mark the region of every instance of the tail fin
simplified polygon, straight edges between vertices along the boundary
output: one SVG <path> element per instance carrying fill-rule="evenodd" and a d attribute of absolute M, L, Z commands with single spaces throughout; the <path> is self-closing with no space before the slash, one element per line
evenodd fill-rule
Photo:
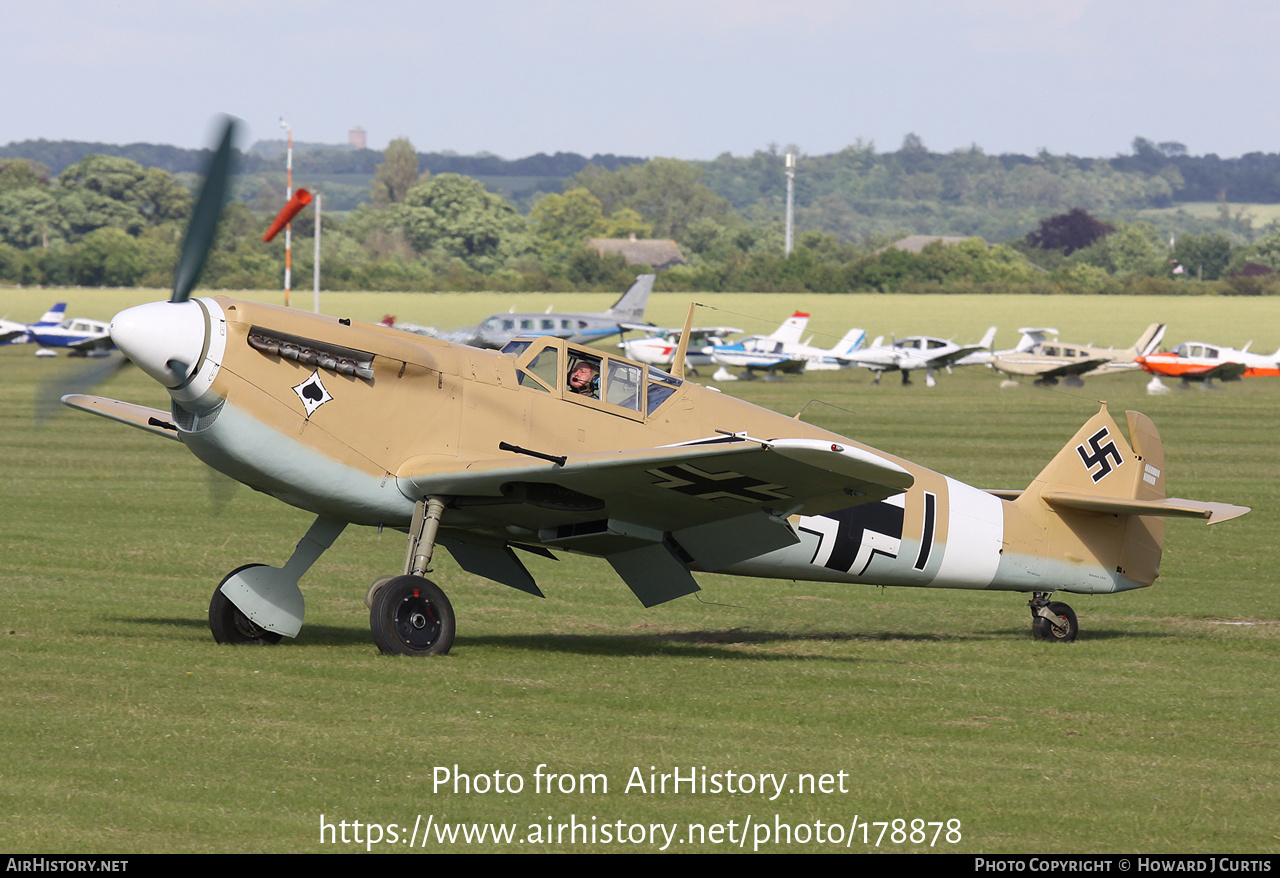
<path fill-rule="evenodd" d="M 40 326 L 56 325 L 61 323 L 65 319 L 66 303 L 57 303 L 50 308 L 40 319 L 35 325 Z"/>
<path fill-rule="evenodd" d="M 1153 421 L 1138 412 L 1125 412 L 1130 441 L 1126 441 L 1104 405 L 1061 450 L 1015 502 L 1015 507 L 1044 528 L 1046 558 L 1053 562 L 1097 567 L 1101 572 L 1118 574 L 1114 590 L 1150 585 L 1159 574 L 1165 516 L 1200 517 L 1212 524 L 1245 514 L 1247 507 L 1178 499 L 1166 499 L 1164 451 Z"/>
<path fill-rule="evenodd" d="M 840 341 L 832 349 L 831 353 L 839 355 L 852 353 L 860 348 L 865 339 L 865 330 L 858 328 L 851 328 Z"/>
<path fill-rule="evenodd" d="M 997 330 L 997 326 L 991 326 L 978 343 L 980 348 L 989 349 L 992 347 Z"/>
<path fill-rule="evenodd" d="M 786 345 L 795 345 L 799 343 L 801 335 L 807 325 L 810 315 L 804 312 L 795 312 L 774 332 L 768 338 L 773 341 L 781 342 Z"/>
<path fill-rule="evenodd" d="M 1163 338 L 1166 328 L 1166 324 L 1153 323 L 1142 334 L 1131 349 L 1134 355 L 1134 359 L 1145 356 L 1155 352 Z"/>
<path fill-rule="evenodd" d="M 632 285 L 608 310 L 609 317 L 624 323 L 643 323 L 645 310 L 656 279 L 656 274 L 644 274 L 638 276 Z"/>
<path fill-rule="evenodd" d="M 1059 334 L 1057 328 L 1042 328 L 1026 327 L 1018 329 L 1021 335 L 1018 345 L 1013 349 L 1020 352 L 1029 350 L 1038 344 L 1047 340 L 1051 334 L 1054 338 Z"/>

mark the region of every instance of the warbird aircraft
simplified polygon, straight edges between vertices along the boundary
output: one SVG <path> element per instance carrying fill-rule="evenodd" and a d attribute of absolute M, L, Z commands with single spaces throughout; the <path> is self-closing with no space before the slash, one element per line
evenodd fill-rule
<path fill-rule="evenodd" d="M 638 275 L 635 281 L 610 308 L 602 312 L 558 313 L 548 310 L 542 313 L 507 313 L 491 315 L 476 326 L 442 332 L 434 328 L 411 324 L 391 323 L 395 328 L 445 340 L 484 348 L 499 349 L 517 335 L 549 335 L 580 343 L 589 343 L 619 334 L 626 328 L 640 328 L 656 276 L 652 274 Z"/>
<path fill-rule="evenodd" d="M 1061 380 L 1069 387 L 1083 386 L 1082 376 L 1139 369 L 1137 359 L 1155 351 L 1164 335 L 1166 325 L 1153 322 L 1131 347 L 1126 349 L 1103 348 L 1061 342 L 1056 339 L 1058 330 L 1050 328 L 1039 329 L 1021 328 L 1022 340 L 1016 349 L 996 352 L 986 358 L 987 366 L 1011 377 L 1034 378 L 1035 386 L 1054 386 Z M 1050 333 L 1056 337 L 1051 339 L 1047 337 Z"/>
<path fill-rule="evenodd" d="M 1076 638 L 1077 619 L 1069 607 L 1049 599 L 1053 592 L 1104 593 L 1149 586 L 1157 575 L 1164 515 L 1197 516 L 1214 523 L 1248 511 L 1225 504 L 1165 499 L 1164 459 L 1156 428 L 1140 413 L 1127 414 L 1128 442 L 1104 408 L 1088 420 L 1026 490 L 1014 496 L 981 491 L 890 454 L 682 379 L 682 350 L 671 373 L 552 337 L 516 339 L 497 353 L 377 326 L 224 297 L 189 297 L 211 242 L 228 174 L 233 126 L 229 123 L 195 207 L 171 299 L 128 308 L 113 318 L 110 335 L 127 357 L 169 390 L 170 412 L 84 394 L 64 397 L 65 404 L 179 441 L 217 470 L 317 517 L 282 568 L 251 564 L 234 570 L 218 585 L 209 606 L 210 629 L 219 643 L 266 643 L 299 633 L 305 608 L 298 581 L 349 524 L 392 527 L 409 533 L 403 571 L 374 581 L 367 594 L 374 641 L 385 654 L 444 654 L 454 641 L 454 613 L 444 592 L 426 577 L 436 546 L 444 545 L 465 570 L 533 594 L 542 594 L 514 549 L 545 555 L 556 549 L 605 558 L 646 607 L 698 591 L 694 571 L 870 584 L 1029 592 L 1035 636 L 1064 641 Z"/>

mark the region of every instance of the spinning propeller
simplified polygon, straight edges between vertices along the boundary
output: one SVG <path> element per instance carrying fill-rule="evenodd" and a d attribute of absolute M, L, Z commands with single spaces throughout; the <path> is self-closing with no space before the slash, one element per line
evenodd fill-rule
<path fill-rule="evenodd" d="M 203 307 L 189 300 L 213 244 L 228 187 L 236 125 L 234 118 L 226 117 L 219 144 L 211 159 L 187 229 L 175 275 L 173 292 L 168 302 L 153 302 L 122 311 L 113 318 L 110 329 L 113 342 L 136 365 L 167 388 L 178 389 L 185 385 L 198 367 L 207 332 L 207 319 Z"/>
<path fill-rule="evenodd" d="M 189 378 L 197 365 L 204 343 L 206 318 L 199 304 L 190 302 L 190 296 L 204 266 L 213 243 L 228 189 L 237 124 L 233 118 L 225 117 L 219 143 L 206 169 L 204 181 L 196 200 L 178 261 L 172 295 L 167 301 L 149 303 L 122 311 L 113 318 L 110 329 L 112 341 L 124 355 L 80 370 L 73 374 L 54 377 L 43 383 L 38 391 L 35 409 L 37 423 L 41 424 L 59 410 L 61 398 L 67 394 L 88 392 L 113 376 L 127 362 L 131 361 L 169 389 L 181 387 Z"/>
<path fill-rule="evenodd" d="M 225 117 L 218 145 L 210 160 L 186 230 L 170 299 L 125 309 L 113 318 L 110 329 L 112 341 L 124 356 L 113 356 L 109 362 L 95 365 L 76 374 L 50 379 L 39 390 L 36 408 L 38 424 L 44 421 L 57 409 L 64 395 L 87 392 L 111 377 L 130 360 L 170 390 L 183 387 L 200 366 L 209 322 L 202 305 L 189 299 L 213 245 L 221 213 L 227 197 L 237 125 L 233 118 Z M 236 483 L 209 467 L 209 492 L 214 510 L 220 512 L 228 503 Z"/>

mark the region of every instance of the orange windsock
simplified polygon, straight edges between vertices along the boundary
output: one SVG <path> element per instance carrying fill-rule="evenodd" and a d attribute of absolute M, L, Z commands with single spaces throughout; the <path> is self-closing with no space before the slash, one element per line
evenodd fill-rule
<path fill-rule="evenodd" d="M 292 198 L 281 210 L 264 236 L 263 241 L 268 242 L 308 204 L 312 201 L 312 195 L 307 189 L 301 188 L 296 191 Z"/>

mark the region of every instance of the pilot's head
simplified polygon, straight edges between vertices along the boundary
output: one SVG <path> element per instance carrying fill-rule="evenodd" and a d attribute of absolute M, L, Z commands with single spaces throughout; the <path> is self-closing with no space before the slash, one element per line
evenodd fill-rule
<path fill-rule="evenodd" d="M 567 382 L 571 392 L 581 394 L 593 394 L 598 392 L 599 380 L 599 370 L 597 366 L 589 361 L 583 360 L 575 364 L 570 370 Z"/>

